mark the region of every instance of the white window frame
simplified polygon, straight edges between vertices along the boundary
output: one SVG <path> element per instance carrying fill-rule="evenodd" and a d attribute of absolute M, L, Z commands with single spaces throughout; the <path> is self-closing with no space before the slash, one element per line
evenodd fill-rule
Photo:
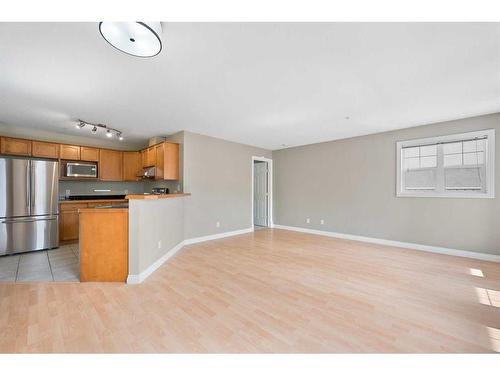
<path fill-rule="evenodd" d="M 396 144 L 397 161 L 396 166 L 396 197 L 425 197 L 448 198 L 495 198 L 495 129 L 488 129 L 486 130 L 456 134 L 426 138 L 402 141 L 398 141 Z M 487 137 L 485 153 L 486 191 L 483 193 L 464 191 L 444 191 L 440 192 L 432 191 L 403 191 L 402 154 L 402 149 L 407 147 L 420 146 L 466 140 L 480 137 Z M 438 171 L 443 170 L 438 156 Z"/>

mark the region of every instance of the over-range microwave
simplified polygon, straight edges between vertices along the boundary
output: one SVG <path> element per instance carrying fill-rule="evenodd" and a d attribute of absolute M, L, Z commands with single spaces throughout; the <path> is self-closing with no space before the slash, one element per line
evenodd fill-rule
<path fill-rule="evenodd" d="M 97 163 L 87 162 L 79 162 L 63 161 L 63 173 L 64 177 L 71 178 L 97 178 Z"/>

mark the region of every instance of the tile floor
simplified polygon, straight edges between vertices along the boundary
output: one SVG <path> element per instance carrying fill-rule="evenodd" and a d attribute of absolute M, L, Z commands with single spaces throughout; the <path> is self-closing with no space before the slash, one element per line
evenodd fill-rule
<path fill-rule="evenodd" d="M 79 252 L 78 245 L 65 245 L 56 249 L 41 251 L 27 253 L 0 257 L 0 281 L 18 282 L 29 281 L 79 281 Z"/>

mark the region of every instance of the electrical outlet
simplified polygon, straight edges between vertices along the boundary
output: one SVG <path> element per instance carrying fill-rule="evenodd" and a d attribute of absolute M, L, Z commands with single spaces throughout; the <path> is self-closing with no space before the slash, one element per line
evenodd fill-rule
<path fill-rule="evenodd" d="M 181 190 L 181 186 L 179 183 L 177 186 L 177 191 L 180 192 Z"/>
<path fill-rule="evenodd" d="M 71 195 L 70 194 L 70 189 L 66 189 L 65 194 L 67 196 Z"/>
<path fill-rule="evenodd" d="M 219 228 L 220 227 L 220 223 L 218 220 L 216 223 L 216 227 Z"/>
<path fill-rule="evenodd" d="M 324 225 L 324 221 L 322 218 L 320 221 L 321 226 L 322 225 Z"/>
<path fill-rule="evenodd" d="M 125 189 L 124 192 L 125 195 L 128 195 L 128 189 Z"/>
<path fill-rule="evenodd" d="M 162 242 L 160 239 L 158 242 L 158 249 L 161 249 L 162 247 Z"/>
<path fill-rule="evenodd" d="M 306 223 L 310 224 L 308 223 L 310 223 L 310 218 L 306 218 Z"/>

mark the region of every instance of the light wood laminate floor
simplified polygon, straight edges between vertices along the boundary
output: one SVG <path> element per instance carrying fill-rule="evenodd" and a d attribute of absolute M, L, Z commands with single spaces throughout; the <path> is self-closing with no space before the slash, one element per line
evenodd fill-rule
<path fill-rule="evenodd" d="M 187 246 L 139 286 L 114 283 L 41 282 L 37 283 L 0 283 L 0 352 L 491 352 L 500 351 L 500 264 L 280 230 L 259 230 L 254 233 Z"/>

